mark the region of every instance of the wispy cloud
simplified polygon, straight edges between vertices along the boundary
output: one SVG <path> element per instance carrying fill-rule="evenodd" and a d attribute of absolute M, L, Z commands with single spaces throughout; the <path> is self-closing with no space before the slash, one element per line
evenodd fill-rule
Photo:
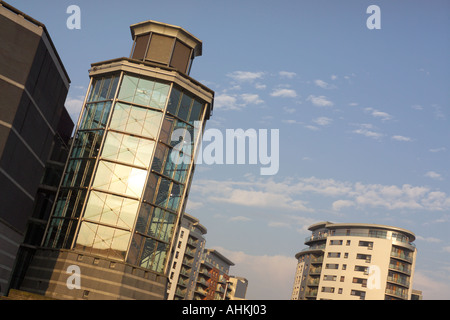
<path fill-rule="evenodd" d="M 293 98 L 297 97 L 297 95 L 296 91 L 292 89 L 282 88 L 277 88 L 279 89 L 275 89 L 271 94 L 272 97 L 278 97 L 289 98 Z"/>
<path fill-rule="evenodd" d="M 311 101 L 312 104 L 319 107 L 330 107 L 334 105 L 334 103 L 326 98 L 325 96 L 318 96 L 310 95 L 307 99 L 307 101 Z"/>
<path fill-rule="evenodd" d="M 411 142 L 412 140 L 411 138 L 399 135 L 393 135 L 395 136 L 390 137 L 394 140 L 402 142 Z"/>
<path fill-rule="evenodd" d="M 318 79 L 314 81 L 314 83 L 315 85 L 324 89 L 331 89 L 335 88 L 335 85 L 331 85 L 328 83 L 322 80 Z"/>
<path fill-rule="evenodd" d="M 294 72 L 285 71 L 281 71 L 280 70 L 279 75 L 281 78 L 286 78 L 291 79 L 295 77 L 296 77 L 297 74 Z"/>
<path fill-rule="evenodd" d="M 258 94 L 242 94 L 241 97 L 246 104 L 260 104 L 265 102 L 260 98 Z"/>
<path fill-rule="evenodd" d="M 236 72 L 229 73 L 227 76 L 237 81 L 252 81 L 263 78 L 265 73 L 263 72 L 258 72 L 240 71 L 234 71 Z"/>
<path fill-rule="evenodd" d="M 384 135 L 384 134 L 374 131 L 374 126 L 370 124 L 358 124 L 359 128 L 357 129 L 352 131 L 353 133 L 365 136 L 366 137 L 372 138 L 377 140 L 381 139 Z"/>
<path fill-rule="evenodd" d="M 214 203 L 227 203 L 246 207 L 265 208 L 276 208 L 294 212 L 312 212 L 316 210 L 311 208 L 308 201 L 308 194 L 314 194 L 324 197 L 323 201 L 330 200 L 330 208 L 337 210 L 352 207 L 359 209 L 370 208 L 381 208 L 389 210 L 410 210 L 443 211 L 450 209 L 450 196 L 443 192 L 433 190 L 428 187 L 405 184 L 400 186 L 394 185 L 368 184 L 310 177 L 311 178 L 287 178 L 277 181 L 272 178 L 264 178 L 239 181 L 198 180 L 193 185 L 193 191 L 202 198 L 203 202 L 208 201 Z"/>
<path fill-rule="evenodd" d="M 434 148 L 428 150 L 433 153 L 434 153 L 446 151 L 448 149 L 445 147 L 442 147 L 438 148 Z"/>
<path fill-rule="evenodd" d="M 221 94 L 215 97 L 215 108 L 219 109 L 230 110 L 238 110 L 242 109 L 237 105 L 237 100 L 235 96 L 227 94 Z"/>
<path fill-rule="evenodd" d="M 369 107 L 370 108 L 365 108 L 364 110 L 369 113 L 374 117 L 379 118 L 383 121 L 391 120 L 393 117 L 389 114 L 385 112 L 380 111 Z"/>
<path fill-rule="evenodd" d="M 333 119 L 326 117 L 320 117 L 315 119 L 314 118 L 313 122 L 318 125 L 322 126 L 326 126 L 332 123 Z"/>
<path fill-rule="evenodd" d="M 437 180 L 443 180 L 442 175 L 436 172 L 432 171 L 428 171 L 425 175 L 425 177 L 426 177 Z"/>

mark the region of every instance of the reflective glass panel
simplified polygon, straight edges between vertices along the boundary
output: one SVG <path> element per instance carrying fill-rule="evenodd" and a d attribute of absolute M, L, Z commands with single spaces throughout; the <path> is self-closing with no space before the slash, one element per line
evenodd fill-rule
<path fill-rule="evenodd" d="M 88 220 L 125 228 L 132 229 L 137 214 L 137 210 L 139 205 L 138 201 L 104 193 L 100 192 L 92 191 L 89 198 L 84 215 L 84 218 Z"/>
<path fill-rule="evenodd" d="M 100 161 L 93 185 L 93 187 L 102 190 L 117 193 L 139 198 L 141 197 L 143 188 L 147 175 L 147 171 L 122 165 L 117 164 L 104 161 Z"/>
<path fill-rule="evenodd" d="M 193 99 L 189 96 L 187 94 L 183 94 L 183 95 L 178 113 L 178 117 L 185 121 L 188 121 L 188 117 L 191 109 L 192 101 Z"/>
<path fill-rule="evenodd" d="M 178 89 L 174 88 L 172 88 L 172 91 L 169 100 L 167 110 L 170 114 L 175 115 L 177 115 L 178 111 L 179 102 L 180 102 L 181 93 Z"/>
<path fill-rule="evenodd" d="M 133 165 L 148 167 L 154 150 L 155 142 L 153 141 L 110 131 L 107 136 L 102 153 L 102 157 L 106 159 L 123 162 Z"/>
<path fill-rule="evenodd" d="M 124 75 L 123 79 L 118 97 L 119 100 L 130 102 L 133 102 L 137 87 L 137 86 L 139 79 L 128 75 Z"/>
<path fill-rule="evenodd" d="M 191 113 L 189 119 L 189 123 L 194 126 L 194 122 L 197 121 L 201 120 L 202 113 L 203 109 L 203 104 L 196 100 L 195 100 L 193 104 Z"/>
<path fill-rule="evenodd" d="M 110 127 L 113 129 L 147 137 L 154 139 L 156 139 L 160 126 L 162 117 L 162 113 L 148 109 L 117 103 L 113 114 Z"/>

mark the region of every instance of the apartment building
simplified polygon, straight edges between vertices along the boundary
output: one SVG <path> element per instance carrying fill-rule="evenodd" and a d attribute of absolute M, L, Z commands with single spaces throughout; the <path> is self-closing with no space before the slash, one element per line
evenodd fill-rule
<path fill-rule="evenodd" d="M 218 251 L 205 248 L 206 242 L 205 236 L 208 230 L 201 224 L 197 218 L 185 213 L 181 222 L 176 241 L 173 254 L 173 259 L 169 273 L 169 282 L 167 295 L 169 300 L 241 300 L 245 299 L 248 283 L 247 279 L 230 275 L 230 267 L 235 264 Z"/>
<path fill-rule="evenodd" d="M 295 255 L 298 262 L 292 295 L 292 300 L 410 300 L 413 292 L 412 287 L 417 250 L 414 244 L 415 236 L 411 231 L 396 227 L 371 224 L 321 222 L 308 227 L 313 234 L 305 239 L 306 248 Z"/>

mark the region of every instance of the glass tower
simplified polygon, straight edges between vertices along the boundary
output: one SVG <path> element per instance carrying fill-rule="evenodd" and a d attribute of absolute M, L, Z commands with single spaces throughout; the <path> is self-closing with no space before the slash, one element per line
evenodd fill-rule
<path fill-rule="evenodd" d="M 204 126 L 212 111 L 214 92 L 189 76 L 193 60 L 202 53 L 202 42 L 179 27 L 148 20 L 130 27 L 134 43 L 130 58 L 121 58 L 93 64 L 90 73 L 91 82 L 76 129 L 69 157 L 43 241 L 43 248 L 69 251 L 119 262 L 161 275 L 166 276 L 175 232 L 184 210 L 195 166 L 195 152 L 201 138 Z"/>

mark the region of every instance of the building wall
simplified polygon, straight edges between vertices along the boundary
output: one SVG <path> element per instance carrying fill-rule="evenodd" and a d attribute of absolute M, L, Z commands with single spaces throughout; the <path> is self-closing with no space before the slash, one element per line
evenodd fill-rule
<path fill-rule="evenodd" d="M 0 167 L 0 237 L 0 286 L 0 294 L 5 294 L 19 246 L 24 236 L 29 218 L 32 214 L 36 195 L 54 140 L 68 90 L 70 81 L 47 32 L 45 26 L 5 3 L 1 1 L 0 6 Z"/>
<path fill-rule="evenodd" d="M 109 259 L 81 254 L 66 250 L 59 250 L 41 249 L 34 255 L 34 262 L 30 267 L 21 289 L 36 294 L 61 300 L 160 300 L 165 299 L 166 282 L 167 278 L 163 276 L 159 276 L 147 270 Z M 79 287 L 77 287 L 77 281 L 74 275 L 79 276 Z M 73 266 L 78 267 L 79 273 L 75 273 Z"/>
<path fill-rule="evenodd" d="M 393 227 L 376 225 L 346 224 L 335 225 L 331 223 L 320 223 L 310 227 L 313 235 L 305 239 L 305 244 L 310 246 L 296 255 L 298 260 L 292 295 L 292 300 L 305 299 L 362 300 L 411 299 L 415 260 L 417 251 L 412 243 L 415 236 L 408 231 Z"/>

